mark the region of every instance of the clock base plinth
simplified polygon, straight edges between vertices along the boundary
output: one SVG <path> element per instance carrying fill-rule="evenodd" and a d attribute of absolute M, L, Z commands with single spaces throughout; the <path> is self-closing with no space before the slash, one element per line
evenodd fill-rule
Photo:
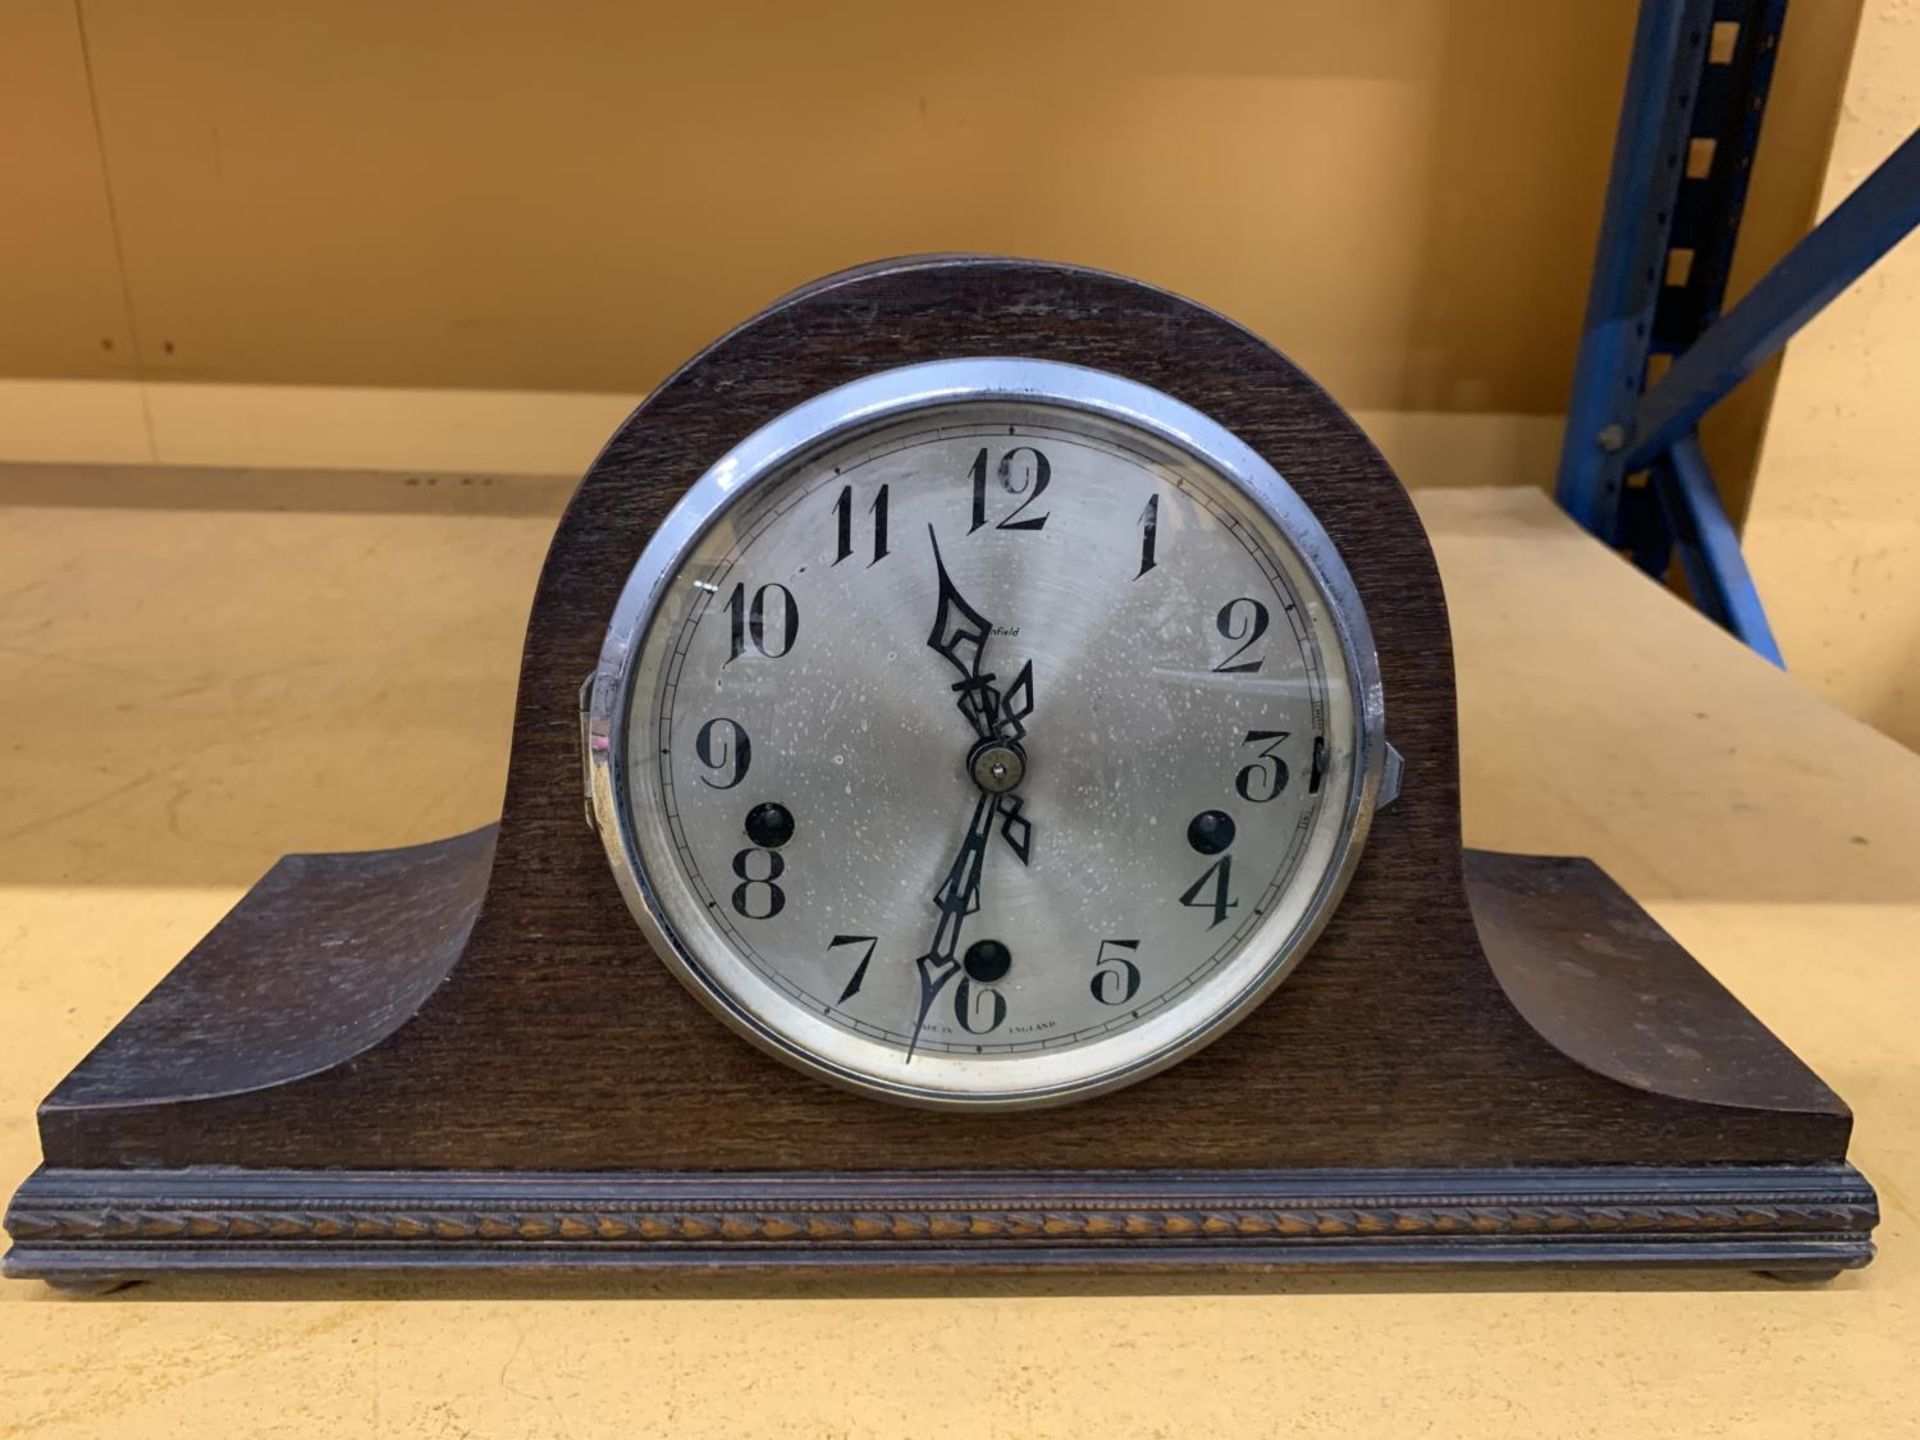
<path fill-rule="evenodd" d="M 494 836 L 488 830 L 433 845 L 361 855 L 291 857 L 275 869 L 67 1080 L 41 1110 L 49 1163 L 23 1184 L 8 1211 L 6 1273 L 84 1289 L 171 1273 L 869 1268 L 991 1271 L 1486 1266 L 1723 1267 L 1819 1279 L 1871 1259 L 1874 1191 L 1843 1155 L 1809 1159 L 1802 1121 L 1837 1100 L 1768 1032 L 1590 863 L 1468 851 L 1468 886 L 1488 965 L 1533 1031 L 1606 1084 L 1632 1086 L 1661 1101 L 1638 1123 L 1595 1114 L 1592 1144 L 1610 1163 L 1572 1163 L 1536 1138 L 1524 1094 L 1507 1101 L 1508 1130 L 1484 1135 L 1466 1163 L 1013 1170 L 963 1165 L 928 1116 L 925 1170 L 772 1169 L 632 1171 L 609 1138 L 604 1171 L 497 1166 L 484 1133 L 426 1138 L 446 1100 L 424 1106 L 417 1133 L 392 1140 L 397 1166 L 339 1147 L 352 1115 L 300 1091 L 313 1072 L 379 1064 L 373 1021 L 386 1014 L 388 1048 L 405 1042 L 407 1016 L 455 965 L 490 879 Z M 1767 1116 L 1777 1118 L 1780 1158 L 1723 1159 L 1713 1116 Z M 1433 1120 L 1413 1098 L 1371 1127 L 1418 1149 Z M 192 1163 L 155 1168 L 149 1159 L 185 1145 Z M 902 1112 L 819 1089 L 866 1115 Z M 1355 1127 L 1352 1142 L 1372 1161 L 1383 1141 Z M 1676 1065 L 1677 1034 L 1705 1048 Z M 237 1122 L 226 1134 L 198 1126 L 221 1112 Z M 1320 1119 L 1338 1147 L 1342 1116 L 1330 1109 Z M 1583 1120 L 1560 1113 L 1556 1133 Z"/>
<path fill-rule="evenodd" d="M 6 1274 L 76 1286 L 188 1273 L 730 1269 L 1010 1271 L 1225 1270 L 1558 1266 L 1739 1268 L 1820 1280 L 1871 1259 L 1874 1193 L 1857 1171 L 1841 1166 L 1186 1173 L 938 1173 L 686 1175 L 271 1171 L 38 1171 L 16 1197 Z"/>

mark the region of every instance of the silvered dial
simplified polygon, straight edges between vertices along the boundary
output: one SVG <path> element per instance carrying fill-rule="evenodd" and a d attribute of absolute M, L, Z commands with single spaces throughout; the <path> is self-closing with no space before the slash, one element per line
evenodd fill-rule
<path fill-rule="evenodd" d="M 752 438 L 693 490 L 637 566 L 595 685 L 595 792 L 602 833 L 639 918 L 692 989 L 755 1042 L 839 1081 L 915 1103 L 1000 1106 L 1068 1100 L 1141 1077 L 1215 1037 L 1275 983 L 1311 940 L 1352 865 L 1378 778 L 1380 701 L 1364 619 L 1326 537 L 1280 478 L 1223 430 L 1155 392 L 1094 372 L 1030 361 L 959 361 L 895 371 L 821 397 Z"/>

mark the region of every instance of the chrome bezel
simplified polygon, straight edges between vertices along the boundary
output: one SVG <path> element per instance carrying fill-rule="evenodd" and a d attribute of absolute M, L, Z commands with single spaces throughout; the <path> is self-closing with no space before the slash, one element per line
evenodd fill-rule
<path fill-rule="evenodd" d="M 792 1066 L 861 1093 L 928 1109 L 1003 1111 L 1058 1104 L 1106 1093 L 1161 1071 L 1217 1039 L 1264 1000 L 1304 957 L 1338 903 L 1358 862 L 1379 798 L 1387 751 L 1383 697 L 1371 631 L 1356 586 L 1324 528 L 1291 486 L 1253 449 L 1199 411 L 1150 387 L 1090 368 L 1025 358 L 961 358 L 911 365 L 871 375 L 809 399 L 748 436 L 696 481 L 660 524 L 630 573 L 613 613 L 587 698 L 585 731 L 590 809 L 623 897 L 656 953 L 696 998 L 745 1039 Z M 1070 1085 L 960 1093 L 922 1089 L 842 1066 L 798 1045 L 746 1010 L 681 942 L 651 889 L 622 796 L 635 662 L 668 583 L 718 517 L 760 485 L 782 478 L 811 454 L 861 430 L 919 411 L 973 400 L 1024 401 L 1086 411 L 1141 429 L 1186 452 L 1235 486 L 1277 526 L 1301 559 L 1333 622 L 1350 682 L 1356 742 L 1344 822 L 1327 868 L 1290 942 L 1239 995 L 1193 1030 L 1135 1060 Z"/>

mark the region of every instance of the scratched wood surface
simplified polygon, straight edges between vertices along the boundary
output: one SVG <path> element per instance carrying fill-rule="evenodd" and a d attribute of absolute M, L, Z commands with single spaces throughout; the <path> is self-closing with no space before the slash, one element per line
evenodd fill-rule
<path fill-rule="evenodd" d="M 1450 1280 L 1388 1279 L 558 1283 L 508 1298 L 456 1282 L 231 1289 L 210 1283 L 103 1305 L 0 1285 L 0 1434 L 708 1435 L 1213 1433 L 1405 1434 L 1410 1424 L 1479 1435 L 1900 1434 L 1916 1427 L 1912 1193 L 1920 1188 L 1920 1075 L 1909 1038 L 1920 991 L 1907 963 L 1920 912 L 1920 761 L 1763 666 L 1589 543 L 1528 493 L 1419 496 L 1446 579 L 1460 668 L 1466 836 L 1487 847 L 1593 855 L 1855 1106 L 1854 1156 L 1882 1190 L 1881 1259 L 1821 1290 L 1686 1277 Z M 485 821 L 498 806 L 522 618 L 565 486 L 351 477 L 113 476 L 45 471 L 1 475 L 0 756 L 0 1170 L 9 1189 L 37 1160 L 31 1107 L 280 853 L 428 840 Z"/>

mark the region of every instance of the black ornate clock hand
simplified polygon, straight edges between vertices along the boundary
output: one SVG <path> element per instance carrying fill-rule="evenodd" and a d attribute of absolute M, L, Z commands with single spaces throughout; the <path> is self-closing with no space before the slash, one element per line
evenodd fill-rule
<path fill-rule="evenodd" d="M 935 618 L 926 644 L 953 665 L 962 678 L 953 688 L 958 693 L 958 707 L 981 739 L 993 735 L 1000 701 L 991 674 L 982 674 L 987 643 L 992 624 L 961 595 L 945 568 L 934 528 L 930 523 L 928 529 L 937 575 L 938 591 Z"/>
<path fill-rule="evenodd" d="M 969 755 L 969 770 L 981 790 L 965 838 L 933 900 L 940 915 L 927 951 L 917 959 L 920 982 L 920 1001 L 907 1053 L 910 1062 L 935 1000 L 962 967 L 957 955 L 963 920 L 979 909 L 980 882 L 985 850 L 998 817 L 1003 837 L 1024 864 L 1030 857 L 1031 825 L 1022 815 L 1023 801 L 1013 791 L 1021 781 L 1025 760 L 1017 742 L 1026 734 L 1024 720 L 1033 708 L 1031 662 L 1024 665 L 1004 698 L 983 666 L 992 623 L 962 596 L 945 567 L 934 526 L 929 525 L 929 538 L 936 569 L 938 602 L 926 644 L 950 663 L 961 677 L 954 686 L 958 707 L 978 737 Z"/>
<path fill-rule="evenodd" d="M 966 836 L 933 901 L 939 917 L 928 951 L 916 959 L 920 981 L 920 1003 L 905 1059 L 910 1063 L 933 1002 L 962 966 L 956 954 L 964 918 L 978 909 L 982 861 L 996 811 L 996 795 L 984 792 L 978 797 Z"/>
<path fill-rule="evenodd" d="M 1023 721 L 1033 710 L 1032 665 L 1031 660 L 1025 662 L 1004 694 L 995 693 L 995 733 L 1005 740 L 1016 741 L 1023 739 L 1027 731 Z"/>
<path fill-rule="evenodd" d="M 980 739 L 970 763 L 983 759 L 979 753 L 994 739 L 1012 747 L 1012 756 L 991 761 L 998 766 L 1010 761 L 1024 769 L 1025 758 L 1017 743 L 1027 735 L 1024 720 L 1033 710 L 1032 664 L 1026 661 L 1004 695 L 994 684 L 995 675 L 983 671 L 986 649 L 993 624 L 964 598 L 946 570 L 933 525 L 928 526 L 938 585 L 936 611 L 927 644 L 950 663 L 962 677 L 955 685 L 958 706 Z M 1018 773 L 1004 786 L 975 774 L 977 782 L 996 793 L 995 809 L 1004 819 L 1001 835 L 1023 864 L 1030 862 L 1032 825 L 1023 815 L 1023 800 L 1012 792 L 1019 784 Z"/>

